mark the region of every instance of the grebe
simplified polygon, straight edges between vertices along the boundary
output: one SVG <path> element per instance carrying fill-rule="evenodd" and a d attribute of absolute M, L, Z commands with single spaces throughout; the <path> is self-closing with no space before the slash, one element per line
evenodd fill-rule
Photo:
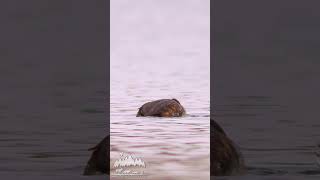
<path fill-rule="evenodd" d="M 146 103 L 140 107 L 138 113 L 137 112 L 137 117 L 140 116 L 148 116 L 167 117 L 180 117 L 184 115 L 185 114 L 185 110 L 184 108 L 177 99 L 160 99 L 162 100 L 158 100 Z"/>

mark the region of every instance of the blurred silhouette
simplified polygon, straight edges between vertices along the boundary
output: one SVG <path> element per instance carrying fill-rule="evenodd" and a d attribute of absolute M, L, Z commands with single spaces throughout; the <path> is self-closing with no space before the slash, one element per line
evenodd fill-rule
<path fill-rule="evenodd" d="M 210 171 L 211 175 L 216 176 L 224 176 L 242 174 L 246 171 L 243 159 L 240 153 L 237 149 L 232 141 L 226 134 L 222 128 L 213 120 L 211 120 L 213 123 L 213 132 L 211 138 L 211 155 L 210 162 L 211 166 Z M 106 136 L 99 144 L 94 147 L 89 149 L 90 151 L 93 150 L 92 154 L 86 166 L 83 175 L 89 175 L 110 174 L 110 163 L 108 161 L 110 154 L 110 146 L 109 148 L 110 140 L 110 136 Z M 317 157 L 319 157 L 319 152 L 316 152 Z"/>
<path fill-rule="evenodd" d="M 316 147 L 315 153 L 316 157 L 316 159 L 318 167 L 320 167 L 320 145 L 319 143 Z"/>
<path fill-rule="evenodd" d="M 210 144 L 211 150 L 210 162 L 211 166 L 210 170 L 210 174 L 214 176 L 224 176 L 241 174 L 245 172 L 245 168 L 243 159 L 240 153 L 236 148 L 234 144 L 231 139 L 227 136 L 223 129 L 212 119 L 211 120 L 213 123 L 213 132 L 211 138 Z"/>
<path fill-rule="evenodd" d="M 93 152 L 85 168 L 83 175 L 91 175 L 106 174 L 110 174 L 110 163 L 108 160 L 110 156 L 110 146 L 109 148 L 110 140 L 110 136 L 107 136 L 97 145 L 94 147 L 89 149 L 90 151 L 93 150 Z"/>

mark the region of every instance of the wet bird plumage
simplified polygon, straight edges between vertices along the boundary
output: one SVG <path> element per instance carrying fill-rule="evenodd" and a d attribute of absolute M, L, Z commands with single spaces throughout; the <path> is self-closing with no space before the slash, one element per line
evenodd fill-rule
<path fill-rule="evenodd" d="M 138 111 L 137 116 L 148 116 L 167 117 L 179 117 L 184 115 L 185 114 L 185 110 L 178 100 L 174 99 L 162 99 L 158 100 L 146 103 L 141 106 Z"/>

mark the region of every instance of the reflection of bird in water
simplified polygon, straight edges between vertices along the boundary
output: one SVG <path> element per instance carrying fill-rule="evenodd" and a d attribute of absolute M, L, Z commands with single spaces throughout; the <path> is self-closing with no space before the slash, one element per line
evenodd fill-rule
<path fill-rule="evenodd" d="M 185 110 L 178 100 L 176 99 L 162 99 L 158 100 L 146 103 L 140 107 L 138 112 L 137 115 L 138 116 L 148 116 L 167 117 L 179 117 L 185 114 Z"/>
<path fill-rule="evenodd" d="M 86 166 L 83 174 L 86 175 L 106 174 L 109 174 L 110 164 L 110 163 L 106 161 L 109 159 L 110 153 L 110 146 L 109 148 L 110 140 L 110 136 L 107 136 L 97 145 L 94 147 L 89 149 L 89 150 L 93 150 L 93 152 Z"/>
<path fill-rule="evenodd" d="M 229 138 L 224 131 L 215 121 L 211 119 L 213 123 L 213 132 L 211 135 L 211 141 L 210 145 L 211 149 L 210 153 L 211 153 L 210 159 L 211 169 L 210 167 L 211 175 L 216 176 L 225 176 L 232 175 L 241 174 L 245 172 L 245 169 L 244 162 L 240 153 L 236 148 L 234 144 L 230 138 L 229 140 Z"/>

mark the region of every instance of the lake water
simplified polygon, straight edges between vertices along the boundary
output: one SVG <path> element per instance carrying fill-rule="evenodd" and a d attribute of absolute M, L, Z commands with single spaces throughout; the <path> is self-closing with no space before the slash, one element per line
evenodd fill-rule
<path fill-rule="evenodd" d="M 98 143 L 106 134 L 106 105 L 105 98 L 107 94 L 106 81 L 106 32 L 105 1 L 100 1 L 99 4 L 82 1 L 73 2 L 55 1 L 29 1 L 9 0 L 0 2 L 1 14 L 0 18 L 3 25 L 0 31 L 1 40 L 0 57 L 1 55 L 0 76 L 1 87 L 0 100 L 0 179 L 31 180 L 64 179 L 68 180 L 77 179 L 105 179 L 105 176 L 86 177 L 81 175 L 91 154 L 88 149 Z"/>
<path fill-rule="evenodd" d="M 299 179 L 303 178 L 318 179 L 320 175 L 320 169 L 317 163 L 314 152 L 317 150 L 316 146 L 319 142 L 320 138 L 320 124 L 318 118 L 318 99 L 313 91 L 317 91 L 317 83 L 320 76 L 317 66 L 310 62 L 305 62 L 299 63 L 299 66 L 291 67 L 272 62 L 266 63 L 262 65 L 251 63 L 249 64 L 243 63 L 230 62 L 225 64 L 232 71 L 239 73 L 245 72 L 247 80 L 233 76 L 225 77 L 225 80 L 232 82 L 241 81 L 241 86 L 227 84 L 216 87 L 216 92 L 220 92 L 221 96 L 215 98 L 215 118 L 224 128 L 232 139 L 239 145 L 244 157 L 246 163 L 249 168 L 247 176 L 234 178 L 237 179 L 260 179 L 264 178 L 283 179 Z M 274 71 L 273 75 L 266 71 L 266 67 L 273 67 L 279 67 L 279 71 Z M 298 74 L 304 74 L 303 79 L 292 78 Z M 238 71 L 233 65 L 244 68 Z M 256 80 L 257 76 L 261 81 Z M 253 87 L 249 84 L 256 84 Z"/>
<path fill-rule="evenodd" d="M 319 93 L 320 65 L 318 60 L 320 56 L 318 49 L 320 41 L 319 7 L 310 1 L 306 2 L 296 1 L 247 1 L 235 2 L 232 7 L 226 1 L 215 1 L 215 40 L 213 89 L 214 93 L 213 108 L 215 118 L 227 132 L 232 139 L 239 145 L 249 170 L 245 176 L 239 177 L 217 178 L 216 179 L 320 179 L 320 169 L 317 164 L 314 152 L 320 140 L 319 101 Z"/>
<path fill-rule="evenodd" d="M 0 107 L 0 143 L 0 176 L 5 179 L 105 179 L 105 176 L 85 177 L 81 174 L 91 153 L 86 150 L 101 140 L 106 133 L 105 97 L 107 93 L 105 82 L 106 45 L 105 12 L 105 4 L 86 3 L 82 2 L 42 1 L 36 5 L 29 2 L 11 0 L 1 1 L 2 15 L 1 41 L 5 44 L 1 49 L 2 63 L 0 67 L 1 92 Z M 319 179 L 319 171 L 313 151 L 320 138 L 318 111 L 319 103 L 319 65 L 320 30 L 318 5 L 313 1 L 287 0 L 253 1 L 246 0 L 234 2 L 215 0 L 214 59 L 213 101 L 211 101 L 216 120 L 222 125 L 232 139 L 239 145 L 249 169 L 245 176 L 214 179 Z M 124 1 L 113 0 L 111 13 L 111 165 L 119 156 L 120 152 L 132 153 L 141 157 L 147 164 L 146 173 L 153 179 L 208 179 L 209 171 L 209 21 L 209 1 L 188 0 Z M 182 118 L 135 118 L 136 110 L 144 103 L 157 98 L 178 98 L 186 108 L 188 115 Z"/>
<path fill-rule="evenodd" d="M 120 152 L 128 153 L 142 158 L 147 165 L 145 172 L 148 179 L 209 179 L 210 137 L 210 124 L 209 120 L 210 110 L 210 54 L 209 1 L 182 1 L 185 5 L 181 6 L 181 0 L 166 1 L 160 0 L 142 1 L 111 0 L 111 90 L 110 103 L 111 161 L 111 171 L 114 172 L 113 164 L 119 157 Z M 136 117 L 137 109 L 146 102 L 165 98 L 177 98 L 188 112 L 185 117 L 175 118 Z"/>

